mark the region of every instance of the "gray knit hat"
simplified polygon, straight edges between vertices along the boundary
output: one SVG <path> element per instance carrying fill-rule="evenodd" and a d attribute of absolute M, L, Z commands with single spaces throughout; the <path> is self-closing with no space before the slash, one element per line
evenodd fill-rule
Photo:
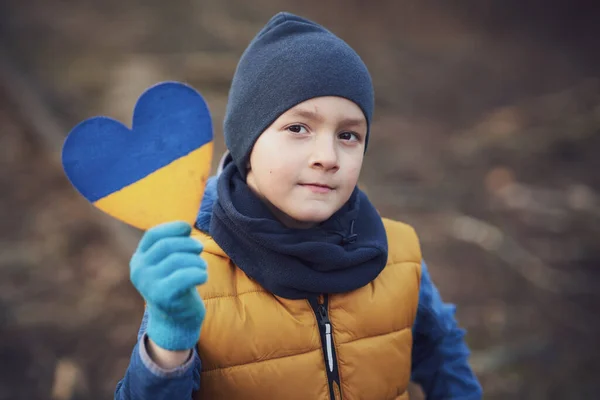
<path fill-rule="evenodd" d="M 277 13 L 265 26 L 251 42 L 241 57 L 231 85 L 224 123 L 225 143 L 242 176 L 246 177 L 246 167 L 251 150 L 261 133 L 273 123 L 284 112 L 298 104 L 309 99 L 322 96 L 338 96 L 351 100 L 359 106 L 365 115 L 369 129 L 374 105 L 373 85 L 367 67 L 355 51 L 340 38 L 316 23 L 289 13 Z"/>

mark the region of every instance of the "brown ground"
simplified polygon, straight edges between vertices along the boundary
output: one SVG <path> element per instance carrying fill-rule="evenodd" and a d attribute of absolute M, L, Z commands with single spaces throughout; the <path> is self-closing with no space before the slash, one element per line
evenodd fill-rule
<path fill-rule="evenodd" d="M 513 7 L 513 2 L 482 1 L 468 8 L 463 2 L 379 2 L 377 7 L 360 0 L 319 2 L 213 0 L 193 3 L 148 1 L 61 2 L 35 1 L 5 1 L 0 7 L 0 35 L 10 58 L 61 124 L 68 127 L 91 115 L 107 114 L 129 123 L 132 106 L 143 89 L 162 79 L 189 81 L 207 97 L 218 129 L 235 63 L 247 42 L 273 12 L 284 9 L 302 13 L 329 26 L 358 50 L 373 74 L 379 104 L 361 184 L 383 214 L 412 223 L 421 235 L 424 254 L 444 299 L 458 304 L 458 320 L 466 328 L 473 353 L 472 363 L 484 385 L 487 399 L 592 399 L 598 392 L 598 298 L 596 291 L 600 258 L 600 81 L 595 10 L 578 1 L 559 7 Z M 104 217 L 80 197 L 68 184 L 54 154 L 43 145 L 36 111 L 19 102 L 6 72 L 0 81 L 0 381 L 0 399 L 51 399 L 104 399 L 109 398 L 126 367 L 142 311 L 142 302 L 129 283 L 127 264 L 133 244 L 111 236 Z M 219 152 L 224 148 L 217 130 Z"/>

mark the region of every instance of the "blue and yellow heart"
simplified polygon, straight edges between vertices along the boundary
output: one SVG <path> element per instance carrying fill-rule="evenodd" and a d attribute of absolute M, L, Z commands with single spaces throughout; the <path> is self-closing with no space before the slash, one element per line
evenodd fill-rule
<path fill-rule="evenodd" d="M 89 201 L 99 209 L 128 224 L 144 230 L 161 223 L 176 220 L 182 220 L 194 224 L 210 171 L 213 151 L 213 133 L 211 116 L 205 101 L 199 93 L 190 86 L 177 82 L 163 82 L 149 88 L 139 98 L 134 108 L 132 129 L 117 120 L 102 116 L 86 119 L 74 127 L 68 135 L 63 146 L 62 157 L 63 168 L 72 185 Z"/>

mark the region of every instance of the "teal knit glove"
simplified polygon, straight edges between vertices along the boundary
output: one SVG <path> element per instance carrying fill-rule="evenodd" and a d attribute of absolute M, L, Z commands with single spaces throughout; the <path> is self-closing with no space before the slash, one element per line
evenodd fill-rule
<path fill-rule="evenodd" d="M 205 314 L 205 307 L 195 287 L 207 281 L 206 262 L 199 256 L 203 249 L 202 243 L 190 237 L 191 229 L 190 225 L 184 222 L 177 221 L 156 226 L 145 232 L 130 262 L 130 278 L 134 286 L 146 301 L 148 316 L 147 335 L 160 347 L 171 351 L 192 349 L 199 339 L 200 330 Z"/>

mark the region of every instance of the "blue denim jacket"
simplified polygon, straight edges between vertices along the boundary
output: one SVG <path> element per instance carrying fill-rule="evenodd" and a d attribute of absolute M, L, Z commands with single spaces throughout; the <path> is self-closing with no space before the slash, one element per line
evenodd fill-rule
<path fill-rule="evenodd" d="M 482 398 L 482 390 L 468 363 L 469 351 L 464 340 L 465 331 L 459 327 L 454 317 L 456 306 L 443 302 L 438 291 L 432 282 L 425 263 L 423 262 L 418 308 L 413 330 L 414 337 L 412 359 L 412 381 L 421 385 L 428 400 L 450 400 L 454 399 L 469 400 L 478 400 Z M 151 360 L 146 349 L 147 334 L 145 333 L 148 315 L 144 314 L 138 336 L 138 340 L 133 350 L 129 366 L 123 379 L 118 382 L 115 393 L 115 400 L 132 400 L 163 399 L 168 400 L 191 399 L 192 393 L 200 387 L 201 361 L 195 348 L 186 363 L 172 370 L 162 369 Z M 216 199 L 216 180 L 214 176 L 208 181 L 197 223 L 201 227 L 206 227 L 209 220 L 212 205 Z"/>

